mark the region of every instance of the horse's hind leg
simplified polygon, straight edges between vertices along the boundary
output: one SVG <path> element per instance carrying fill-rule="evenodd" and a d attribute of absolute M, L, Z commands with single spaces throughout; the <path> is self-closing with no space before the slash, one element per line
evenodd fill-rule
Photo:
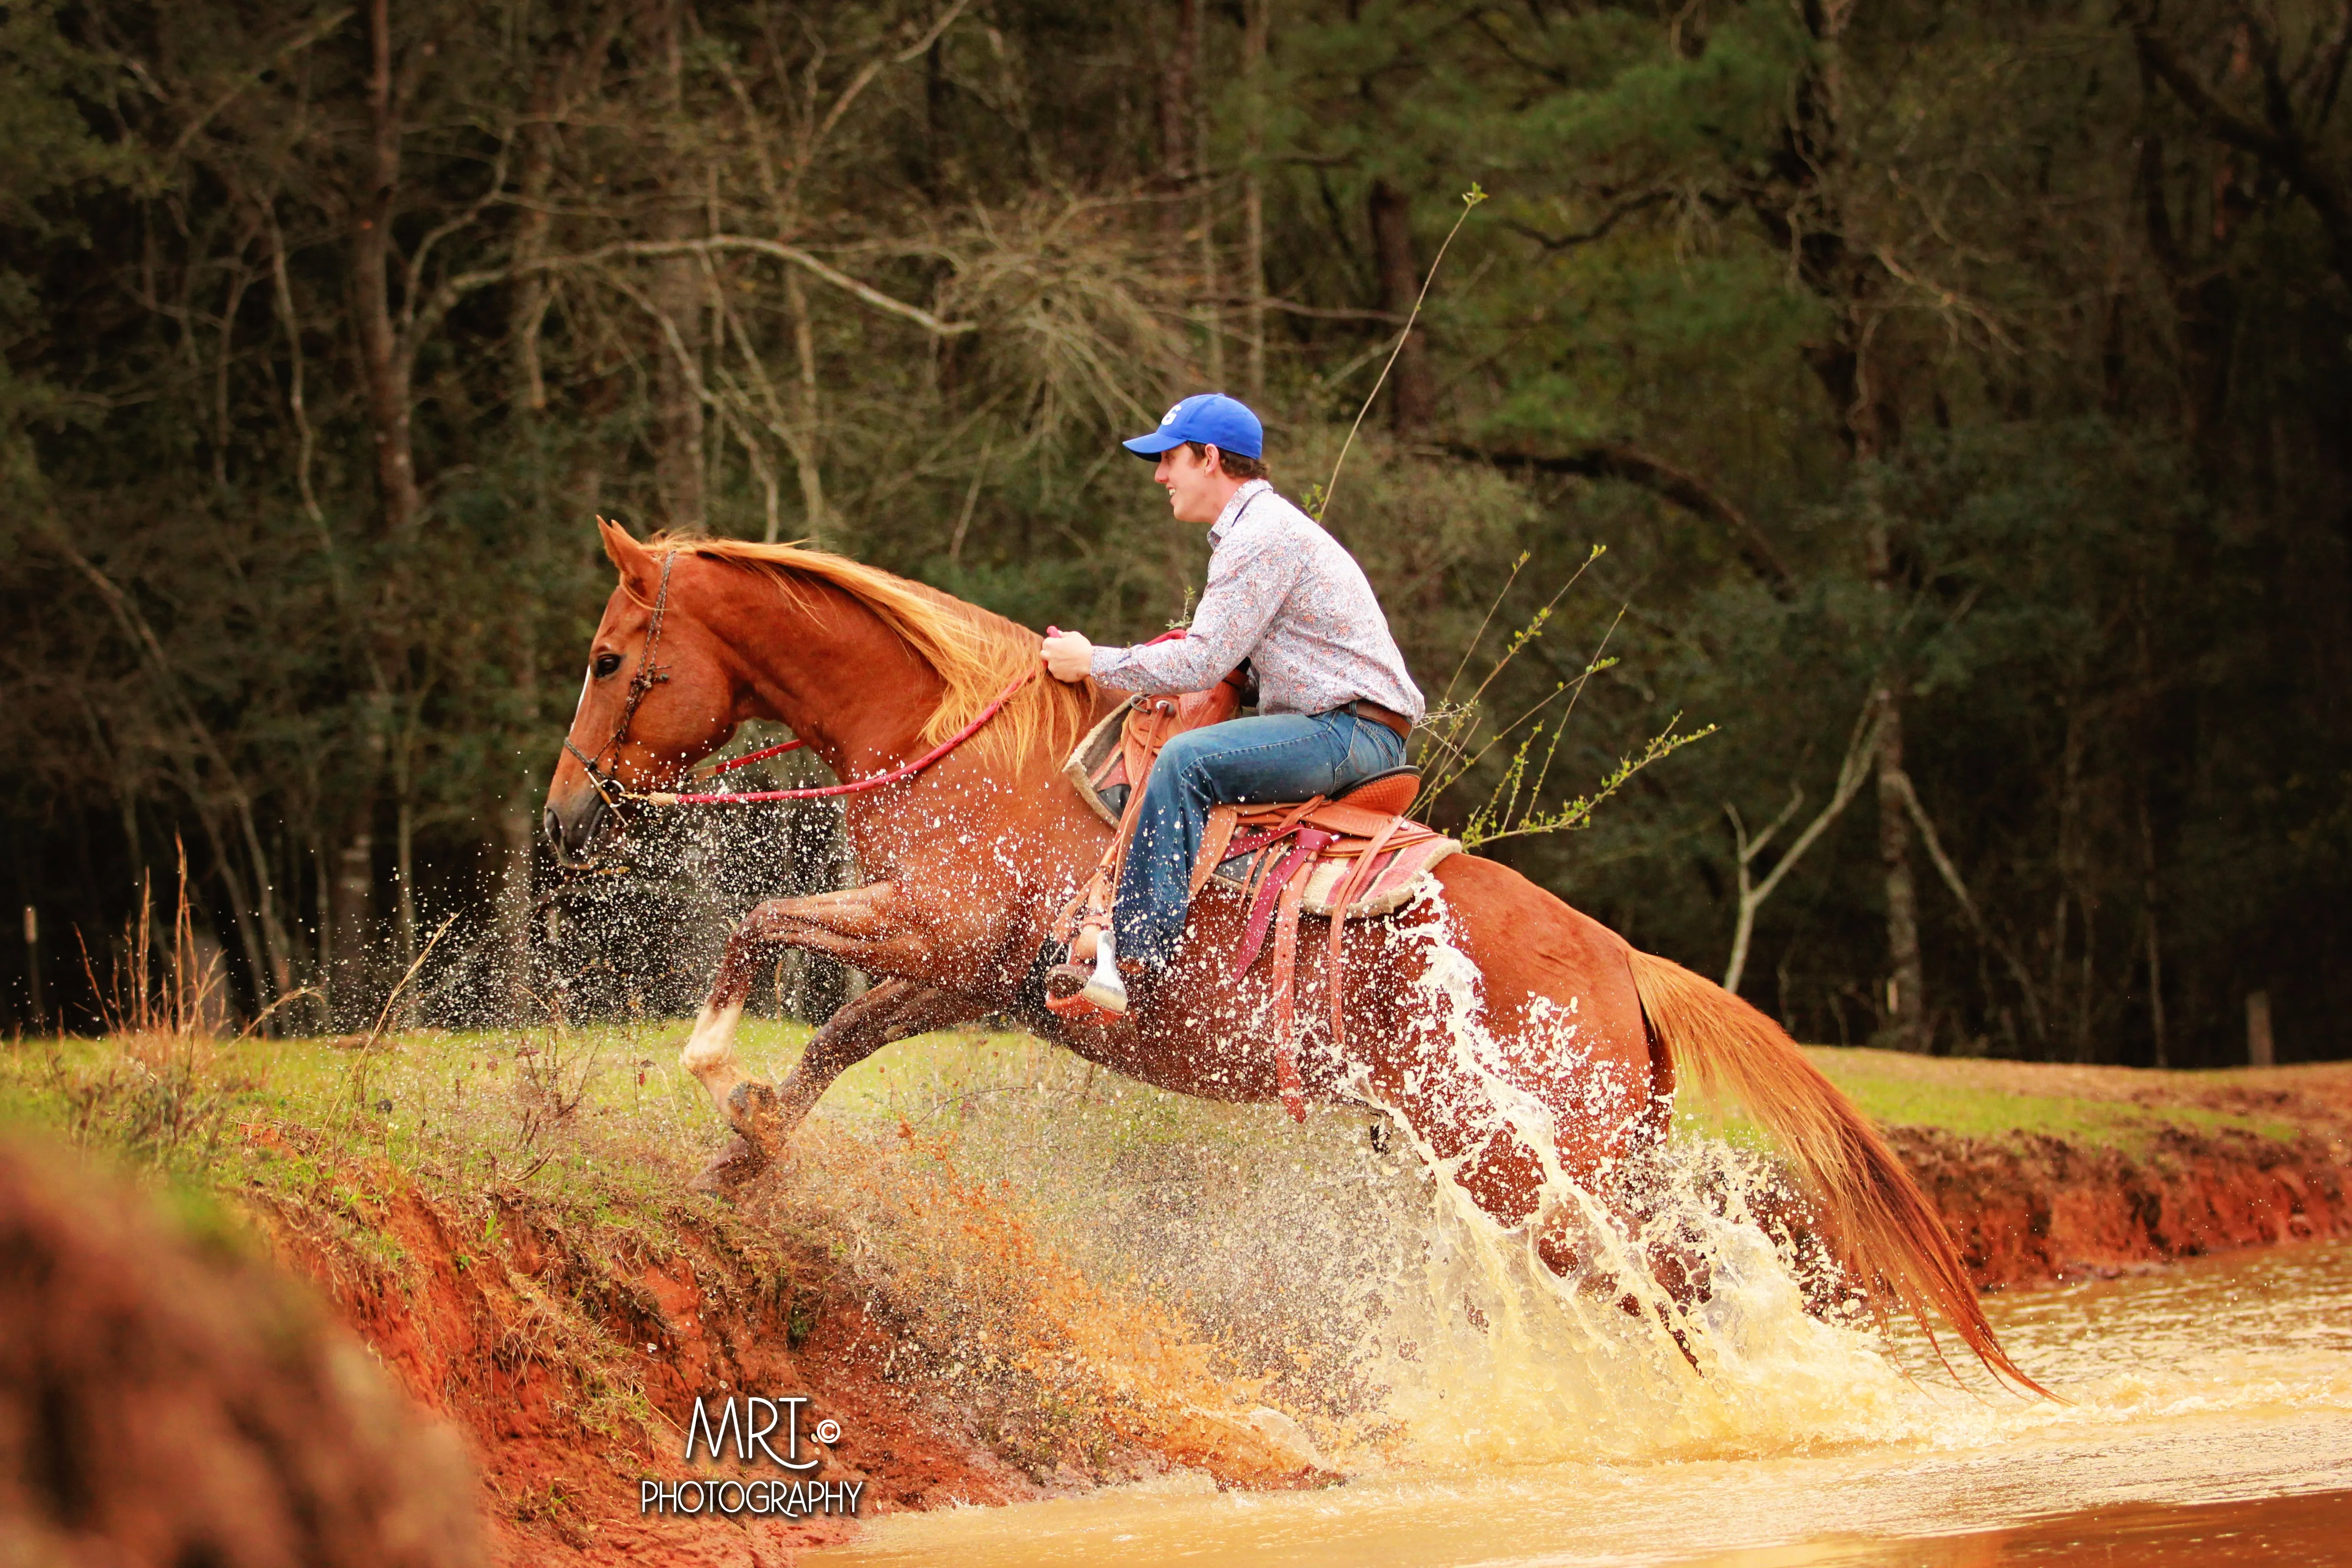
<path fill-rule="evenodd" d="M 1642 1240 L 1645 1213 L 1633 1177 L 1664 1134 L 1664 1109 L 1637 1015 L 1631 1028 L 1591 1032 L 1579 1053 L 1541 1050 L 1536 1031 L 1510 1040 L 1500 1082 L 1475 1074 L 1440 1040 L 1380 1063 L 1373 1080 L 1435 1157 L 1453 1165 L 1455 1182 L 1483 1212 L 1505 1227 L 1530 1226 L 1529 1241 L 1546 1268 L 1582 1289 L 1608 1294 L 1640 1315 L 1639 1298 L 1618 1275 L 1617 1257 L 1628 1242 L 1642 1245 L 1641 1268 L 1682 1305 L 1702 1290 L 1703 1275 L 1678 1246 Z M 1549 1168 L 1554 1168 L 1606 1211 L 1596 1215 L 1580 1204 L 1545 1203 Z"/>

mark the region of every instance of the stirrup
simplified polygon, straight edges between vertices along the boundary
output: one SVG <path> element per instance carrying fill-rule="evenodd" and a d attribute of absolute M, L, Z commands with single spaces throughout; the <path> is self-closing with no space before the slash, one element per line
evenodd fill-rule
<path fill-rule="evenodd" d="M 1128 993 L 1116 959 L 1110 930 L 1104 928 L 1099 931 L 1095 965 L 1091 973 L 1074 963 L 1056 964 L 1047 974 L 1045 1005 L 1059 1016 L 1078 1017 L 1096 1012 L 1114 1016 L 1125 1016 L 1129 1008 Z"/>
<path fill-rule="evenodd" d="M 1100 931 L 1094 971 L 1079 994 L 1084 999 L 1105 1011 L 1118 1015 L 1125 1015 L 1129 1005 L 1128 993 L 1116 959 L 1111 931 L 1106 927 Z"/>

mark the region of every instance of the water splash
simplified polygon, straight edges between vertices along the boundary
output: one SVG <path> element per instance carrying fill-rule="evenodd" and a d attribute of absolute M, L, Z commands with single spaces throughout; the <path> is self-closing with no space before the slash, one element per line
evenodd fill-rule
<path fill-rule="evenodd" d="M 1531 1222 L 1506 1227 L 1479 1210 L 1454 1179 L 1457 1165 L 1415 1142 L 1360 1080 L 1360 1104 L 1326 1108 L 1298 1130 L 1269 1110 L 1194 1102 L 1111 1079 L 1042 1046 L 971 1047 L 966 1060 L 925 1070 L 879 1058 L 839 1085 L 825 1115 L 919 1162 L 923 1140 L 893 1138 L 899 1119 L 952 1131 L 955 1181 L 996 1206 L 992 1219 L 952 1227 L 881 1215 L 891 1204 L 939 1213 L 907 1175 L 857 1177 L 869 1255 L 923 1310 L 939 1343 L 994 1336 L 1033 1363 L 1022 1399 L 1038 1400 L 1034 1364 L 1058 1367 L 1055 1399 L 1079 1387 L 1139 1442 L 1212 1410 L 1222 1418 L 1268 1410 L 1298 1424 L 1319 1457 L 1349 1474 L 1580 1461 L 1728 1458 L 1878 1441 L 1930 1417 L 1874 1331 L 1809 1311 L 1802 1244 L 1765 1223 L 1791 1201 L 1769 1161 L 1714 1140 L 1687 1138 L 1600 1177 L 1639 1193 L 1631 1220 L 1561 1166 L 1545 1107 L 1505 1075 L 1502 1048 L 1478 1021 L 1477 973 L 1444 920 L 1397 926 L 1453 1069 L 1485 1096 L 1484 1114 L 1541 1154 L 1540 1205 Z M 1579 1279 L 1560 1279 L 1537 1255 L 1538 1233 L 1573 1226 L 1587 1264 Z M 1546 1013 L 1547 1048 L 1580 1057 L 1580 1017 L 1572 999 Z M 1660 1255 L 1709 1280 L 1703 1299 L 1685 1302 L 1655 1276 Z M 1595 1068 L 1589 1092 L 1593 1114 L 1622 1114 L 1631 1089 Z"/>

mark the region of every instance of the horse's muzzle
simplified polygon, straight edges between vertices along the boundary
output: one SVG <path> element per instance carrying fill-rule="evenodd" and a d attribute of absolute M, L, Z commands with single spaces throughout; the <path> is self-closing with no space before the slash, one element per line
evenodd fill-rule
<path fill-rule="evenodd" d="M 568 800 L 560 800 L 551 795 L 543 816 L 542 829 L 559 864 L 573 869 L 593 862 L 595 846 L 613 825 L 613 816 L 604 797 L 592 787 L 575 792 Z"/>

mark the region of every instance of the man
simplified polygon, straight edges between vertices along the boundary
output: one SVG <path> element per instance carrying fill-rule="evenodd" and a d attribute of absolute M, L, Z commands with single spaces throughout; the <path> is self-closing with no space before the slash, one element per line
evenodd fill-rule
<path fill-rule="evenodd" d="M 1109 948 L 1151 974 L 1168 966 L 1185 925 L 1190 875 L 1212 807 L 1221 804 L 1260 805 L 1337 795 L 1357 783 L 1404 764 L 1407 734 L 1425 710 L 1364 573 L 1348 551 L 1267 482 L 1261 421 L 1244 404 L 1218 393 L 1186 397 L 1168 412 L 1156 431 L 1124 442 L 1129 450 L 1155 462 L 1176 521 L 1208 525 L 1212 549 L 1205 588 L 1185 637 L 1129 647 L 1097 647 L 1075 631 L 1047 637 L 1043 653 L 1049 674 L 1071 682 L 1090 675 L 1112 688 L 1157 696 L 1207 689 L 1247 659 L 1256 678 L 1259 714 L 1186 731 L 1170 741 L 1149 776 L 1113 908 Z M 1108 1011 L 1124 1012 L 1127 999 L 1114 963 L 1101 963 L 1084 994 Z M 1091 961 L 1089 930 L 1072 950 L 1074 963 Z"/>

